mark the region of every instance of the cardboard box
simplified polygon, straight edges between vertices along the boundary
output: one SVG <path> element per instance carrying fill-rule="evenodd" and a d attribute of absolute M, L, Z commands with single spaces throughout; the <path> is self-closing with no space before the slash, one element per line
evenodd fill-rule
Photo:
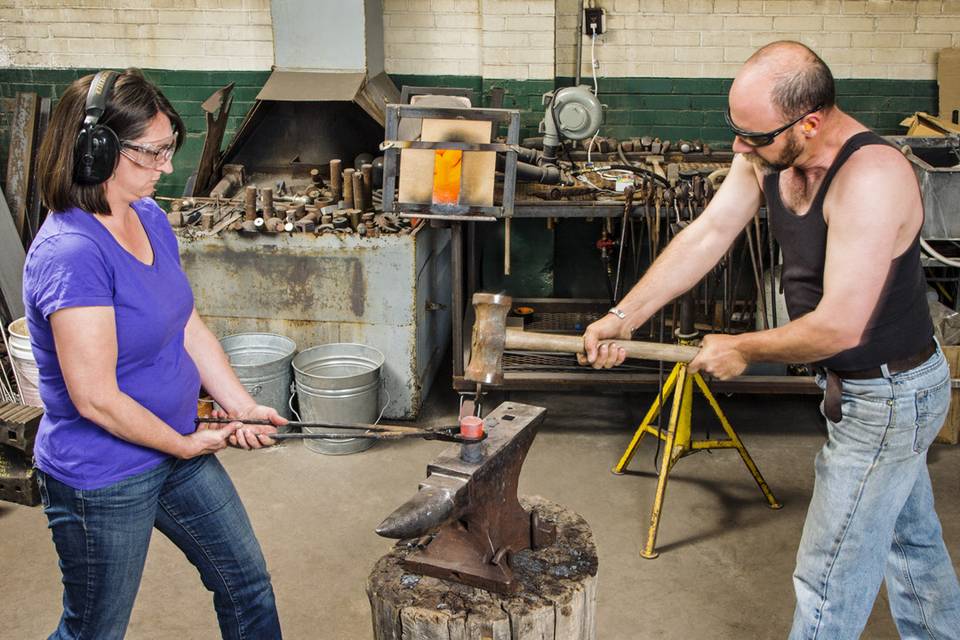
<path fill-rule="evenodd" d="M 908 128 L 906 135 L 908 137 L 943 137 L 953 134 L 960 134 L 960 126 L 952 124 L 944 119 L 935 117 L 923 112 L 916 112 L 915 114 L 904 119 L 900 124 Z"/>
<path fill-rule="evenodd" d="M 960 124 L 960 48 L 946 48 L 940 50 L 938 60 L 938 72 L 937 77 L 939 88 L 939 118 L 955 124 Z"/>

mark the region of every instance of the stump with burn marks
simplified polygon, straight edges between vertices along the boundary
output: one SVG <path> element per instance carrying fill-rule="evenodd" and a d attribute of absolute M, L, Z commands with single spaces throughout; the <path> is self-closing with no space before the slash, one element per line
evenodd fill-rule
<path fill-rule="evenodd" d="M 414 548 L 409 541 L 402 541 L 376 563 L 367 581 L 367 593 L 371 604 L 375 640 L 594 640 L 596 636 L 595 610 L 598 560 L 591 530 L 585 520 L 577 514 L 545 499 L 534 496 L 519 498 L 525 509 L 536 508 L 541 517 L 556 524 L 557 538 L 555 545 L 535 551 L 530 549 L 515 554 L 512 564 L 521 587 L 515 595 L 505 595 L 408 572 L 400 563 Z"/>

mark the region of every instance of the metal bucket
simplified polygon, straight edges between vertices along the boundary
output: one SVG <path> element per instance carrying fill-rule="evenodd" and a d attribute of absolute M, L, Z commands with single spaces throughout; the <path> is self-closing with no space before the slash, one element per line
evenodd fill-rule
<path fill-rule="evenodd" d="M 334 343 L 309 348 L 298 354 L 293 361 L 296 390 L 299 398 L 301 418 L 308 422 L 357 423 L 375 423 L 380 410 L 379 399 L 380 375 L 385 359 L 381 351 L 365 345 L 349 343 Z M 372 439 L 351 438 L 342 440 L 307 439 L 304 446 L 316 452 L 333 455 L 354 453 L 368 449 L 374 443 Z M 324 429 L 304 428 L 308 432 L 322 433 Z"/>
<path fill-rule="evenodd" d="M 19 388 L 20 399 L 23 404 L 39 407 L 43 406 L 39 393 L 39 371 L 31 347 L 28 328 L 25 318 L 19 318 L 11 323 L 8 327 L 10 357 L 11 363 L 16 372 Z"/>
<path fill-rule="evenodd" d="M 285 418 L 292 419 L 292 413 L 288 405 L 292 376 L 290 365 L 296 352 L 297 347 L 294 341 L 284 336 L 270 333 L 241 333 L 224 337 L 220 341 L 233 369 L 241 382 L 254 399 L 260 404 L 274 408 Z M 281 432 L 290 430 L 281 427 Z"/>

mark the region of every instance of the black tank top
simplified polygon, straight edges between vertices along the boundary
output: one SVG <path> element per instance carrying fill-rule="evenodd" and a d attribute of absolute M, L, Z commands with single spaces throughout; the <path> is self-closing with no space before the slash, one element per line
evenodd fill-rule
<path fill-rule="evenodd" d="M 933 328 L 926 299 L 926 285 L 920 262 L 919 232 L 909 248 L 890 263 L 887 279 L 860 344 L 815 364 L 839 371 L 850 371 L 877 367 L 885 363 L 917 354 L 931 343 Z M 790 318 L 796 319 L 813 310 L 822 299 L 827 233 L 827 225 L 823 216 L 823 204 L 832 180 L 847 159 L 862 146 L 888 143 L 880 136 L 870 131 L 854 134 L 843 146 L 827 172 L 806 214 L 799 216 L 790 211 L 781 198 L 778 173 L 767 174 L 763 180 L 767 211 L 774 235 L 780 244 L 783 255 L 782 284 Z M 848 277 L 856 278 L 858 274 L 852 273 Z"/>

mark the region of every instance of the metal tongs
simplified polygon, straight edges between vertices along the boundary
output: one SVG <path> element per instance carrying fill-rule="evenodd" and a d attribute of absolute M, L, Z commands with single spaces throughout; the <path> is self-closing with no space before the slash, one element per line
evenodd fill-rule
<path fill-rule="evenodd" d="M 464 444 L 477 443 L 487 438 L 485 431 L 479 438 L 468 438 L 460 436 L 460 426 L 451 426 L 428 429 L 396 425 L 383 425 L 344 423 L 325 423 L 290 421 L 285 426 L 296 428 L 342 429 L 347 431 L 337 431 L 314 433 L 299 432 L 287 433 L 262 434 L 274 440 L 301 439 L 351 439 L 356 438 L 380 440 L 393 440 L 407 438 L 419 438 Z M 219 419 L 198 417 L 193 421 L 198 425 L 202 423 L 215 424 L 230 424 L 238 422 L 247 425 L 259 425 L 276 426 L 268 420 Z"/>

